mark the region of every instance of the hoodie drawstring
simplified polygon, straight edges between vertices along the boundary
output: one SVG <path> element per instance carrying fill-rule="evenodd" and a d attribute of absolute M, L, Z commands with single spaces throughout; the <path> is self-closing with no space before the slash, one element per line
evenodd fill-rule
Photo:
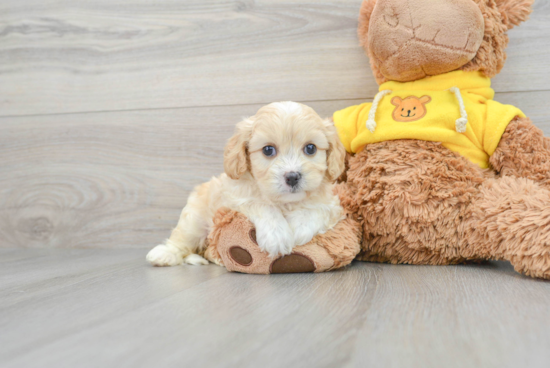
<path fill-rule="evenodd" d="M 468 116 L 465 107 L 463 99 L 461 95 L 460 89 L 457 87 L 453 87 L 449 90 L 456 95 L 455 96 L 459 104 L 461 117 L 457 119 L 455 124 L 456 126 L 456 131 L 460 133 L 462 133 L 466 132 L 466 130 L 468 122 Z"/>
<path fill-rule="evenodd" d="M 377 125 L 375 121 L 375 119 L 376 111 L 380 102 L 385 95 L 392 93 L 392 91 L 390 90 L 384 90 L 379 92 L 378 92 L 374 99 L 370 110 L 368 115 L 368 119 L 366 123 L 367 130 L 368 128 L 371 133 L 374 133 L 375 129 Z"/>

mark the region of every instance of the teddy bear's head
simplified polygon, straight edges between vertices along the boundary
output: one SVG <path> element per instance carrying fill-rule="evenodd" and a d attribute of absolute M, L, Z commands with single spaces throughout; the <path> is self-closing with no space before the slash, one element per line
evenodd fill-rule
<path fill-rule="evenodd" d="M 507 31 L 528 18 L 534 0 L 364 0 L 360 13 L 358 33 L 362 45 L 365 49 L 371 61 L 371 65 L 378 83 L 390 80 L 406 82 L 456 70 L 474 71 L 479 70 L 489 77 L 496 75 L 502 68 L 506 58 L 505 49 L 508 43 Z"/>

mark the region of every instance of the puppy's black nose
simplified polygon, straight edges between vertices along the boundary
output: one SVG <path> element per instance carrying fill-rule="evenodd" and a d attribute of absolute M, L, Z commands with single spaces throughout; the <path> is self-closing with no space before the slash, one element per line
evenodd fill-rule
<path fill-rule="evenodd" d="M 285 180 L 287 185 L 292 186 L 290 187 L 295 187 L 298 183 L 301 178 L 301 174 L 296 172 L 289 172 L 284 175 Z"/>

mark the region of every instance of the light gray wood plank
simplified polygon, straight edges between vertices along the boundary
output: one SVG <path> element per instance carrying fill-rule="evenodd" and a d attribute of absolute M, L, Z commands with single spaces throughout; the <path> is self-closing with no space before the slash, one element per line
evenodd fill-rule
<path fill-rule="evenodd" d="M 548 367 L 550 360 L 550 281 L 530 280 L 515 273 L 511 265 L 499 262 L 480 266 L 470 265 L 453 268 L 441 267 L 398 266 L 386 269 L 380 277 L 376 292 L 363 327 L 355 342 L 355 353 L 350 366 L 417 367 Z"/>
<path fill-rule="evenodd" d="M 87 277 L 79 283 L 71 281 L 76 277 L 86 277 L 86 273 L 48 279 L 51 286 L 47 292 L 32 290 L 29 298 L 0 309 L 0 324 L 2 331 L 0 362 L 3 366 L 23 366 L 31 359 L 36 359 L 46 366 L 96 365 L 111 366 L 119 361 L 119 352 L 128 357 L 117 363 L 126 366 L 142 366 L 163 360 L 165 364 L 181 364 L 182 359 L 190 366 L 204 366 L 201 362 L 207 361 L 225 366 L 228 360 L 247 362 L 247 354 L 238 353 L 242 343 L 249 350 L 268 357 L 277 353 L 265 347 L 265 343 L 275 344 L 277 340 L 298 333 L 303 336 L 313 333 L 310 339 L 299 341 L 304 349 L 302 359 L 308 356 L 326 337 L 320 332 L 343 333 L 338 340 L 331 343 L 331 350 L 317 353 L 319 359 L 324 356 L 331 361 L 345 360 L 351 352 L 347 341 L 356 328 L 352 315 L 367 308 L 371 288 L 375 282 L 376 267 L 350 269 L 349 271 L 318 275 L 286 275 L 270 277 L 230 274 L 218 266 L 197 267 L 187 266 L 159 269 L 144 265 L 142 256 L 136 261 L 132 251 L 117 273 L 109 267 L 103 267 L 103 273 Z M 103 346 L 98 351 L 88 343 L 81 343 L 87 353 L 78 353 L 65 340 L 74 340 L 85 330 L 107 327 L 116 335 L 118 321 L 122 322 L 122 331 L 146 344 L 138 349 L 134 341 L 122 342 L 96 341 Z M 37 347 L 50 345 L 56 341 L 65 347 L 58 351 L 51 350 L 51 358 L 39 357 Z M 227 346 L 221 354 L 197 354 L 217 345 Z M 140 321 L 129 325 L 124 319 L 140 310 Z M 162 349 L 153 357 L 148 351 L 146 341 L 156 342 L 154 349 Z M 203 288 L 197 283 L 188 287 L 192 278 L 205 282 L 210 286 Z M 339 304 L 343 305 L 345 313 L 333 313 Z M 347 284 L 351 289 L 338 288 L 339 283 Z M 270 332 L 262 337 L 260 333 L 265 327 Z M 328 318 L 321 326 L 318 322 L 321 317 Z M 130 332 L 130 325 L 134 325 L 139 331 Z M 129 351 L 118 350 L 121 345 L 128 347 Z M 67 349 L 72 351 L 69 357 L 64 354 Z M 128 260 L 135 266 L 129 269 Z M 210 280 L 203 280 L 208 273 Z M 106 258 L 112 253 L 107 251 Z"/>
<path fill-rule="evenodd" d="M 3 332 L 0 336 L 0 366 L 3 359 L 22 354 L 34 347 L 71 334 L 99 323 L 106 319 L 116 319 L 139 306 L 157 303 L 163 299 L 198 284 L 211 281 L 227 272 L 224 268 L 215 266 L 209 267 L 176 267 L 159 270 L 148 265 L 145 261 L 146 250 L 22 250 L 20 251 L 35 257 L 26 257 L 26 263 L 3 264 L 2 268 L 8 268 L 5 273 L 11 275 L 9 287 L 3 286 L 0 292 L 0 328 Z M 7 275 L 2 275 L 0 280 L 4 281 Z M 50 256 L 46 259 L 42 256 L 46 253 Z M 0 256 L 6 251 L 0 249 Z"/>
<path fill-rule="evenodd" d="M 261 105 L 238 106 L 63 115 L 0 118 L 0 156 L 2 160 L 0 171 L 0 247 L 49 248 L 148 248 L 163 240 L 174 226 L 192 188 L 223 171 L 223 148 L 235 125 L 244 116 L 253 115 Z M 546 101 L 550 100 L 550 92 L 497 94 L 497 99 L 520 107 L 550 136 L 550 117 L 547 113 Z M 338 109 L 364 102 L 363 100 L 309 102 L 322 116 L 329 116 Z"/>
<path fill-rule="evenodd" d="M 80 254 L 74 254 L 75 263 L 97 264 L 93 272 L 69 270 L 43 277 L 43 290 L 26 281 L 31 268 L 13 268 L 13 275 L 21 281 L 20 288 L 30 295 L 16 301 L 11 293 L 0 291 L 0 365 L 4 367 L 53 366 L 60 367 L 138 367 L 156 365 L 166 366 L 267 367 L 296 366 L 329 367 L 373 366 L 394 367 L 516 367 L 520 364 L 531 367 L 546 367 L 550 357 L 550 283 L 520 276 L 505 262 L 493 262 L 481 265 L 437 266 L 399 266 L 356 262 L 344 270 L 323 274 L 279 275 L 265 276 L 232 274 L 217 266 L 156 268 L 145 265 L 140 250 L 81 250 L 82 254 L 90 252 L 90 261 L 83 261 Z M 57 250 L 58 256 L 70 261 L 69 250 Z M 33 268 L 46 267 L 38 256 Z M 32 254 L 43 250 L 19 250 Z M 62 268 L 71 268 L 68 261 Z"/>
<path fill-rule="evenodd" d="M 46 113 L 180 107 L 259 103 L 284 99 L 322 99 L 354 97 L 347 83 L 352 81 L 358 88 L 357 77 L 369 81 L 368 61 L 357 46 L 355 30 L 360 1 L 352 0 L 317 2 L 275 1 L 199 0 L 147 2 L 143 1 L 61 1 L 34 1 L 19 5 L 11 1 L 0 8 L 1 22 L 4 26 L 3 40 L 0 44 L 0 106 L 1 115 L 41 114 Z M 349 71 L 340 67 L 342 59 L 361 73 L 345 76 Z"/>
<path fill-rule="evenodd" d="M 315 1 L 163 0 L 152 3 L 144 0 L 91 1 L 87 0 L 30 0 L 23 2 L 10 0 L 0 3 L 0 116 L 77 112 L 264 103 L 281 100 L 297 100 L 301 101 L 372 98 L 377 88 L 356 37 L 356 25 L 361 0 L 345 0 Z M 548 89 L 550 74 L 546 72 L 550 65 L 550 3 L 538 0 L 530 21 L 510 32 L 509 58 L 503 73 L 494 79 L 497 91 L 528 91 Z"/>
<path fill-rule="evenodd" d="M 85 273 L 94 272 L 98 268 L 103 271 L 104 269 L 114 265 L 118 267 L 131 256 L 144 251 L 136 251 L 132 252 L 116 250 L 112 251 L 109 258 L 103 250 L 61 249 L 38 249 L 32 250 L 0 249 L 0 293 L 17 295 L 22 298 L 29 289 L 41 289 L 53 279 L 58 278 L 72 278 L 71 275 L 75 273 Z M 4 296 L 2 306 L 6 306 L 7 300 Z M 20 291 L 21 286 L 25 288 L 25 292 Z"/>

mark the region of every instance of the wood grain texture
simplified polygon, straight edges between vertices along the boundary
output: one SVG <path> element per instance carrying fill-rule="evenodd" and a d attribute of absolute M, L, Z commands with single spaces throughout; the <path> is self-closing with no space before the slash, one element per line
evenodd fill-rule
<path fill-rule="evenodd" d="M 145 0 L 28 0 L 24 2 L 9 0 L 0 3 L 0 116 L 94 111 L 112 111 L 151 108 L 165 108 L 262 103 L 283 100 L 303 101 L 372 98 L 377 89 L 367 60 L 358 44 L 356 33 L 357 18 L 361 0 L 294 1 L 212 0 L 161 0 L 153 2 Z M 537 1 L 530 21 L 510 32 L 507 67 L 494 81 L 495 89 L 504 92 L 547 90 L 549 79 L 547 72 L 550 58 L 550 4 L 546 1 Z"/>
<path fill-rule="evenodd" d="M 0 367 L 118 367 L 164 366 L 169 367 L 297 367 L 548 367 L 550 363 L 550 283 L 519 276 L 508 263 L 441 267 L 356 263 L 343 270 L 325 274 L 253 276 L 228 273 L 218 266 L 154 268 L 145 265 L 145 251 L 169 235 L 192 188 L 222 171 L 222 150 L 236 123 L 266 103 L 282 100 L 304 101 L 323 115 L 373 98 L 377 88 L 355 34 L 360 0 L 257 0 L 5 0 L 0 3 L 0 299 Z M 519 106 L 550 137 L 550 1 L 537 0 L 531 20 L 510 33 L 507 65 L 493 83 L 499 101 Z M 90 249 L 24 249 L 20 248 L 86 248 Z"/>
<path fill-rule="evenodd" d="M 219 266 L 156 268 L 145 265 L 143 250 L 0 250 L 0 367 L 54 366 L 59 367 L 143 367 L 161 364 L 165 367 L 297 367 L 516 367 L 546 368 L 550 359 L 550 283 L 523 277 L 515 273 L 507 263 L 495 262 L 486 264 L 441 267 L 427 266 L 397 266 L 356 262 L 350 268 L 330 273 L 259 276 L 228 273 Z"/>
<path fill-rule="evenodd" d="M 195 186 L 223 172 L 223 148 L 235 125 L 245 115 L 253 115 L 261 105 L 165 110 L 8 118 L 0 118 L 0 155 L 2 162 L 0 175 L 0 247 L 112 247 L 116 248 L 149 247 L 163 240 L 175 224 L 190 191 Z M 326 112 L 345 106 L 346 101 L 323 104 Z"/>
<path fill-rule="evenodd" d="M 0 217 L 0 247 L 139 248 L 151 247 L 163 240 L 175 225 L 189 193 L 197 185 L 223 172 L 223 148 L 235 125 L 244 116 L 254 114 L 261 105 L 155 110 L 0 118 Z M 550 116 L 547 112 L 546 101 L 550 100 L 550 92 L 499 94 L 497 99 L 520 106 L 550 136 Z M 364 101 L 360 100 L 340 100 L 309 103 L 323 116 L 330 116 L 333 111 Z"/>
<path fill-rule="evenodd" d="M 329 116 L 338 109 L 367 100 L 377 90 L 366 60 L 357 44 L 355 29 L 359 0 L 317 2 L 293 1 L 160 1 L 153 4 L 148 1 L 31 0 L 23 4 L 10 0 L 0 5 L 0 116 L 0 213 L 0 247 L 143 248 L 152 246 L 167 236 L 174 225 L 191 189 L 222 171 L 222 149 L 234 126 L 243 116 L 252 115 L 265 102 L 290 99 L 306 101 L 322 115 Z M 550 92 L 537 89 L 547 89 L 550 73 L 539 73 L 535 79 L 529 73 L 550 67 L 544 44 L 548 42 L 550 5 L 539 1 L 531 20 L 512 32 L 508 63 L 503 73 L 496 78 L 497 99 L 520 107 L 548 134 L 550 129 L 547 105 Z M 164 106 L 202 106 L 168 109 Z"/>

